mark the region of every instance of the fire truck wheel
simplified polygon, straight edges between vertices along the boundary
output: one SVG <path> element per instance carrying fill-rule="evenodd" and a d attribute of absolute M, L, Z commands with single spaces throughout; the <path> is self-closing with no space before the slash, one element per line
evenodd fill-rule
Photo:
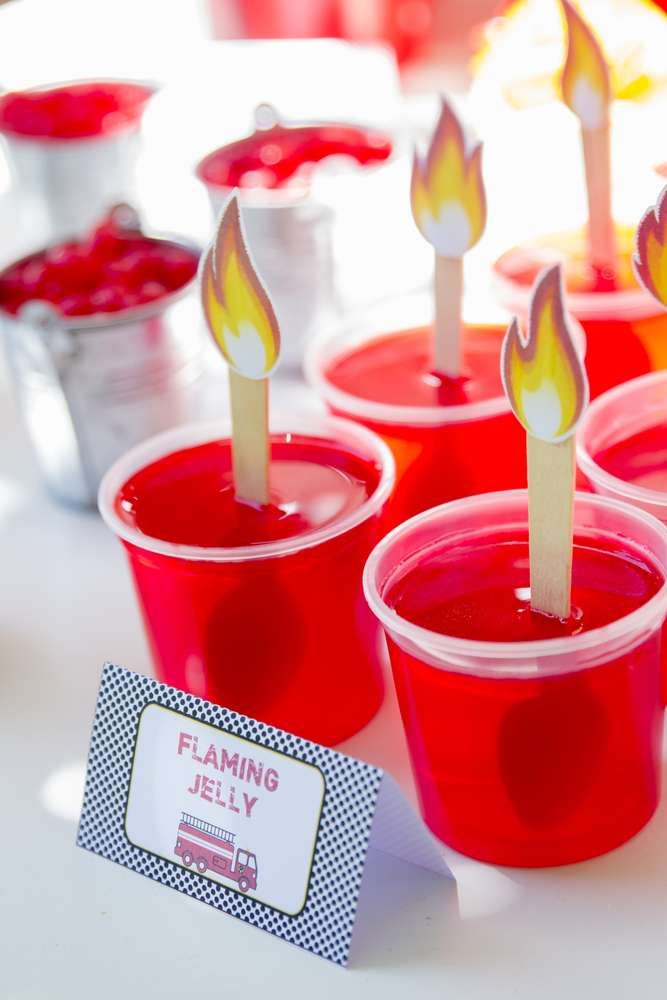
<path fill-rule="evenodd" d="M 249 887 L 249 880 L 245 876 L 241 876 L 243 877 L 239 878 L 238 885 L 241 892 L 246 892 Z"/>
<path fill-rule="evenodd" d="M 192 864 L 193 860 L 193 856 L 189 851 L 185 851 L 182 856 L 183 864 L 188 867 Z"/>
<path fill-rule="evenodd" d="M 200 873 L 204 873 L 207 869 L 207 864 L 204 858 L 199 858 L 197 861 L 197 868 Z"/>

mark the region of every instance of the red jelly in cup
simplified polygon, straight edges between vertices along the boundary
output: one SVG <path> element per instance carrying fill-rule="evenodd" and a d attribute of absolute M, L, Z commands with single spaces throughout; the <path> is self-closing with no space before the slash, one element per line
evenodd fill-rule
<path fill-rule="evenodd" d="M 386 524 L 392 526 L 421 511 L 449 500 L 482 492 L 524 486 L 526 477 L 524 433 L 513 416 L 501 385 L 499 355 L 506 326 L 490 325 L 466 325 L 463 335 L 463 378 L 452 380 L 437 374 L 432 367 L 432 325 L 410 323 L 410 317 L 429 315 L 433 302 L 427 297 L 419 301 L 396 303 L 368 316 L 360 329 L 313 344 L 306 358 L 306 375 L 332 412 L 359 421 L 382 436 L 394 454 L 397 468 L 397 485 L 387 510 Z"/>
<path fill-rule="evenodd" d="M 65 140 L 82 139 L 112 134 L 137 126 L 147 102 L 153 93 L 153 88 L 144 84 L 120 81 L 80 81 L 3 94 L 0 98 L 0 132 L 16 138 Z"/>
<path fill-rule="evenodd" d="M 591 488 L 596 492 L 636 505 L 667 523 L 667 372 L 661 371 L 644 375 L 611 389 L 593 402 L 585 413 L 577 437 L 577 461 Z"/>
<path fill-rule="evenodd" d="M 0 272 L 0 310 L 15 315 L 26 302 L 37 300 L 48 301 L 65 317 L 83 317 L 105 313 L 113 313 L 154 303 L 180 289 L 195 277 L 199 255 L 183 246 L 163 239 L 154 239 L 144 235 L 138 228 L 121 226 L 122 211 L 116 210 L 86 238 L 61 243 L 16 262 Z"/>
<path fill-rule="evenodd" d="M 635 228 L 615 226 L 619 265 L 616 270 L 593 267 L 589 262 L 586 230 L 555 234 L 509 250 L 499 258 L 494 267 L 498 296 L 504 307 L 523 318 L 527 315 L 532 287 L 537 276 L 546 266 L 562 263 L 569 310 L 584 328 L 587 343 L 586 364 L 592 397 L 628 379 L 650 371 L 667 367 L 667 315 L 644 289 L 639 287 L 633 273 L 631 261 L 634 250 Z"/>
<path fill-rule="evenodd" d="M 585 415 L 577 434 L 577 458 L 579 469 L 592 490 L 602 495 L 624 501 L 652 514 L 667 525 L 667 371 L 658 371 L 634 379 L 606 392 L 592 403 Z M 667 643 L 663 649 L 663 700 L 667 705 Z"/>
<path fill-rule="evenodd" d="M 328 746 L 347 738 L 368 722 L 381 703 L 383 691 L 376 626 L 362 596 L 361 581 L 362 566 L 377 536 L 377 522 L 393 482 L 393 461 L 384 444 L 369 432 L 345 421 L 316 418 L 289 421 L 272 434 L 271 505 L 260 509 L 235 501 L 228 430 L 216 425 L 192 425 L 155 437 L 124 456 L 109 472 L 101 485 L 99 502 L 103 517 L 123 542 L 129 558 L 158 677 L 165 682 Z"/>
<path fill-rule="evenodd" d="M 373 551 L 364 572 L 364 589 L 371 608 L 385 628 L 400 707 L 425 821 L 438 837 L 461 852 L 490 863 L 533 867 L 577 862 L 617 847 L 643 827 L 655 810 L 659 795 L 662 728 L 660 689 L 660 644 L 667 603 L 667 529 L 648 514 L 608 499 L 585 494 L 576 494 L 572 617 L 564 622 L 530 611 L 526 493 L 515 491 L 469 498 L 424 513 L 391 532 Z"/>

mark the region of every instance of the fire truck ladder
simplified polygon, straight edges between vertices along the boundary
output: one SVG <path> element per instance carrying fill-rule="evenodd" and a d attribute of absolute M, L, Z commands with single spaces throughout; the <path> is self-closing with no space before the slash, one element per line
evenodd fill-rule
<path fill-rule="evenodd" d="M 221 840 L 225 841 L 232 845 L 234 844 L 235 834 L 225 830 L 210 823 L 201 820 L 189 814 L 182 812 L 182 822 L 196 829 L 216 837 Z"/>

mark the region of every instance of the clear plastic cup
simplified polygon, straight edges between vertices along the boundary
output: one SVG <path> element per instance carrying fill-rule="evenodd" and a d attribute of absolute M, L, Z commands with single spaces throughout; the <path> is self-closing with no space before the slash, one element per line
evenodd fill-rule
<path fill-rule="evenodd" d="M 177 455 L 207 442 L 229 442 L 229 423 L 195 424 L 174 429 L 149 440 L 127 453 L 108 471 L 100 487 L 99 504 L 103 519 L 122 541 L 128 556 L 158 679 L 316 742 L 331 745 L 351 736 L 368 722 L 382 702 L 383 688 L 377 625 L 363 599 L 361 578 L 364 562 L 378 535 L 378 521 L 393 484 L 394 462 L 384 443 L 370 432 L 346 421 L 314 416 L 273 420 L 272 446 L 298 454 L 302 438 L 314 439 L 368 468 L 372 493 L 360 504 L 330 523 L 287 538 L 234 547 L 216 548 L 179 544 L 139 532 L 123 513 L 119 492 L 133 476 L 159 460 Z"/>
<path fill-rule="evenodd" d="M 526 483 L 524 432 L 512 414 L 500 381 L 500 350 L 507 324 L 466 324 L 463 339 L 464 364 L 483 364 L 497 382 L 497 390 L 487 398 L 448 405 L 405 405 L 376 401 L 340 388 L 328 371 L 336 361 L 387 337 L 402 338 L 406 331 L 427 331 L 432 327 L 433 302 L 431 293 L 385 302 L 356 317 L 344 328 L 312 343 L 305 357 L 305 376 L 332 413 L 357 421 L 382 436 L 393 452 L 397 469 L 397 483 L 385 515 L 385 527 L 391 527 L 424 510 L 450 500 L 483 492 L 523 487 Z M 581 353 L 585 354 L 585 336 L 577 327 Z"/>
<path fill-rule="evenodd" d="M 494 282 L 499 302 L 510 312 L 526 320 L 534 278 L 544 267 L 558 263 L 563 264 L 568 306 L 572 314 L 582 325 L 587 341 L 586 363 L 592 398 L 626 380 L 653 370 L 667 368 L 667 316 L 648 293 L 636 283 L 631 266 L 635 234 L 634 228 L 617 226 L 616 233 L 619 252 L 618 287 L 613 287 L 612 274 L 600 274 L 597 289 L 587 255 L 585 230 L 553 234 L 508 250 L 496 262 L 493 269 Z"/>
<path fill-rule="evenodd" d="M 578 430 L 577 439 L 577 459 L 578 465 L 594 492 L 628 502 L 652 514 L 667 524 L 667 462 L 664 475 L 665 489 L 652 488 L 612 473 L 597 460 L 610 448 L 621 447 L 632 439 L 646 431 L 663 425 L 667 427 L 667 371 L 657 371 L 631 380 L 608 391 L 591 403 Z"/>
<path fill-rule="evenodd" d="M 474 573 L 475 551 L 505 541 L 527 543 L 527 492 L 512 491 L 469 498 L 433 509 L 396 528 L 376 546 L 364 570 L 364 589 L 369 605 L 385 629 L 399 701 L 425 822 L 440 839 L 463 853 L 487 862 L 528 867 L 568 863 L 599 855 L 623 843 L 645 825 L 658 803 L 662 732 L 662 708 L 660 698 L 660 641 L 667 605 L 667 529 L 648 514 L 610 499 L 577 493 L 575 503 L 575 541 L 627 556 L 630 573 L 638 558 L 656 572 L 654 595 L 617 620 L 581 634 L 522 642 L 489 642 L 454 637 L 420 627 L 398 614 L 387 600 L 391 588 L 435 551 L 467 550 L 473 556 L 459 562 L 461 573 Z M 527 558 L 521 572 L 527 576 Z"/>
<path fill-rule="evenodd" d="M 577 461 L 579 472 L 585 479 L 588 486 L 596 493 L 626 502 L 651 514 L 667 525 L 667 464 L 662 462 L 659 443 L 642 441 L 642 435 L 662 426 L 667 427 L 667 371 L 657 371 L 631 380 L 608 391 L 593 401 L 585 415 L 577 434 Z M 663 702 L 667 705 L 667 640 L 663 645 Z M 646 461 L 642 462 L 642 453 L 648 459 L 653 451 L 652 471 L 646 469 Z M 642 483 L 636 481 L 636 468 L 638 463 L 643 465 Z M 616 458 L 611 464 L 605 458 L 611 449 Z M 625 467 L 627 479 L 620 474 Z M 661 465 L 666 467 L 663 475 Z"/>

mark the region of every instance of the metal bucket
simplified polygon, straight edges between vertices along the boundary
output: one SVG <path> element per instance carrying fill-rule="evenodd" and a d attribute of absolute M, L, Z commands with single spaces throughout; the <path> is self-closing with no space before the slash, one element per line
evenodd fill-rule
<path fill-rule="evenodd" d="M 242 206 L 244 226 L 254 261 L 271 297 L 281 328 L 281 368 L 300 368 L 307 340 L 327 327 L 339 316 L 340 306 L 336 292 L 333 241 L 334 213 L 331 207 L 310 196 L 307 186 L 282 189 L 243 189 L 236 191 Z M 197 176 L 206 187 L 214 219 L 217 220 L 233 189 L 208 182 L 202 169 L 213 153 L 201 160 L 196 169 Z M 279 115 L 270 104 L 260 104 L 254 112 L 255 138 L 282 124 Z"/>
<path fill-rule="evenodd" d="M 104 213 L 117 202 L 133 201 L 137 160 L 141 144 L 141 117 L 111 135 L 97 135 L 81 138 L 58 139 L 47 137 L 26 136 L 5 132 L 2 136 L 10 168 L 20 194 L 40 206 L 48 241 L 84 235 Z M 155 89 L 151 84 L 141 83 L 150 92 Z M 48 89 L 58 85 L 50 84 L 41 89 Z"/>
<path fill-rule="evenodd" d="M 7 135 L 3 137 L 8 153 L 8 159 L 22 195 L 38 203 L 45 219 L 45 230 L 53 241 L 86 233 L 109 207 L 119 201 L 132 200 L 136 165 L 140 144 L 139 128 L 133 128 L 111 136 L 77 140 L 45 141 Z"/>
<path fill-rule="evenodd" d="M 53 306 L 40 300 L 24 304 L 18 316 L 0 311 L 0 321 L 19 403 L 47 487 L 55 497 L 68 503 L 94 506 L 100 479 L 109 466 L 126 450 L 147 437 L 200 415 L 205 360 L 198 297 L 193 294 L 196 277 L 185 286 L 155 302 L 122 312 L 86 317 L 62 317 Z M 161 234 L 157 237 L 199 254 L 199 248 L 179 238 Z"/>

